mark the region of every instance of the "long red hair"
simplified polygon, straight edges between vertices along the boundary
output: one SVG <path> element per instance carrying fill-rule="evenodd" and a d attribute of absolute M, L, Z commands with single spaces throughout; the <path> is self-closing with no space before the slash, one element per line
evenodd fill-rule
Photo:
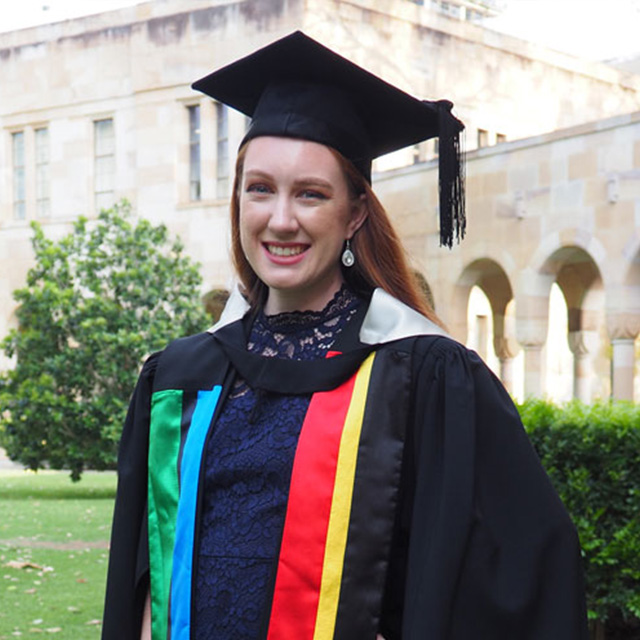
<path fill-rule="evenodd" d="M 351 246 L 356 258 L 355 265 L 349 268 L 342 267 L 343 278 L 355 293 L 368 297 L 378 286 L 388 293 L 436 323 L 442 325 L 409 265 L 405 251 L 387 213 L 367 181 L 351 162 L 334 149 L 328 147 L 341 166 L 353 197 L 357 198 L 364 194 L 367 218 L 352 239 Z M 267 299 L 268 289 L 251 267 L 242 249 L 240 238 L 240 193 L 244 160 L 248 143 L 238 151 L 230 209 L 231 213 L 232 259 L 245 295 L 252 307 L 261 307 Z"/>

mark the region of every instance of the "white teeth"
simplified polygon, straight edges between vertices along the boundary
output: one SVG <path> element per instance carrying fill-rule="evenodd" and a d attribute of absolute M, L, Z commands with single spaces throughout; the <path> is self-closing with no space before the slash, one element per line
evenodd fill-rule
<path fill-rule="evenodd" d="M 292 247 L 285 247 L 281 246 L 267 245 L 267 248 L 270 253 L 277 256 L 293 256 L 298 255 L 304 251 L 304 247 L 300 246 Z"/>

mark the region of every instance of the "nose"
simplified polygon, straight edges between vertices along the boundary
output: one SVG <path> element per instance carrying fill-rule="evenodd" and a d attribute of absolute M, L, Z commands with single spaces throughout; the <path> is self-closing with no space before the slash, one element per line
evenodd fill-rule
<path fill-rule="evenodd" d="M 285 195 L 280 195 L 274 200 L 273 207 L 269 220 L 269 228 L 273 231 L 277 233 L 286 235 L 295 233 L 298 229 L 298 222 L 294 206 L 290 199 Z"/>

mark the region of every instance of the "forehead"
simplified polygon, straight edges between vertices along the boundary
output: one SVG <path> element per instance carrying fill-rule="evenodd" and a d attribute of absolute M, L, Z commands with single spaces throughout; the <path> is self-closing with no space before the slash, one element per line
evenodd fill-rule
<path fill-rule="evenodd" d="M 267 171 L 271 170 L 295 173 L 302 171 L 310 171 L 321 174 L 329 174 L 334 177 L 343 174 L 339 161 L 334 151 L 325 145 L 308 140 L 293 138 L 270 136 L 253 138 L 247 145 L 244 161 L 244 171 L 249 172 L 253 170 Z"/>

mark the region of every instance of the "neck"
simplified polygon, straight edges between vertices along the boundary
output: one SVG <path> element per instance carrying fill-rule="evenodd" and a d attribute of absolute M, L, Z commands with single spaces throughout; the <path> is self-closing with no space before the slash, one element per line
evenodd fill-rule
<path fill-rule="evenodd" d="M 333 298 L 340 289 L 344 282 L 341 278 L 334 286 L 326 289 L 320 294 L 313 291 L 305 292 L 290 292 L 282 290 L 276 290 L 270 289 L 264 308 L 265 315 L 275 315 L 280 313 L 296 311 L 322 311 Z"/>

